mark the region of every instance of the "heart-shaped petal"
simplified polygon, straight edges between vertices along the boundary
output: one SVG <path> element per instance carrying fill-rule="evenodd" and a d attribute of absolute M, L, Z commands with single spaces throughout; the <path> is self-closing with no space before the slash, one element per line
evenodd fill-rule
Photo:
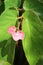
<path fill-rule="evenodd" d="M 8 29 L 8 33 L 12 34 L 16 31 L 16 27 L 14 26 L 10 26 Z"/>
<path fill-rule="evenodd" d="M 24 33 L 21 31 L 17 31 L 16 33 L 15 31 L 13 35 L 12 33 L 12 36 L 15 41 L 22 40 L 24 39 Z"/>
<path fill-rule="evenodd" d="M 24 33 L 21 31 L 17 31 L 17 32 L 19 35 L 19 39 L 22 39 L 20 40 L 24 39 Z"/>

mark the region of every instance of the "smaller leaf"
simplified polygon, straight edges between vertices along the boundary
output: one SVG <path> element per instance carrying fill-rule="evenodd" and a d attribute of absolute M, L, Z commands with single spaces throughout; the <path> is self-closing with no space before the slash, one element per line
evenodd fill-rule
<path fill-rule="evenodd" d="M 11 38 L 9 39 L 4 41 L 0 43 L 0 62 L 2 60 L 7 61 L 12 64 L 13 64 L 15 53 L 16 42 Z"/>
<path fill-rule="evenodd" d="M 1 60 L 0 63 L 0 65 L 12 65 L 6 61 Z"/>
<path fill-rule="evenodd" d="M 20 7 L 21 1 L 22 0 L 6 0 L 4 1 L 5 3 L 5 9 L 11 8 L 12 7 L 16 8 Z"/>

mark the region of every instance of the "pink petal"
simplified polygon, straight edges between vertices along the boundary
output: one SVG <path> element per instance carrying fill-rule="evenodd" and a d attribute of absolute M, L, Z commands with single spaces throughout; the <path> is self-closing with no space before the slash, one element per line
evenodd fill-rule
<path fill-rule="evenodd" d="M 16 33 L 12 34 L 13 39 L 16 41 L 20 40 L 19 39 L 19 34 L 15 32 Z"/>
<path fill-rule="evenodd" d="M 24 33 L 21 31 L 17 31 L 17 32 L 19 35 L 19 39 L 23 40 L 24 38 Z"/>
<path fill-rule="evenodd" d="M 22 40 L 24 39 L 24 33 L 22 31 L 18 31 L 13 34 L 12 35 L 12 36 L 15 41 Z"/>
<path fill-rule="evenodd" d="M 8 33 L 12 34 L 16 31 L 16 27 L 14 26 L 10 26 L 8 30 Z"/>

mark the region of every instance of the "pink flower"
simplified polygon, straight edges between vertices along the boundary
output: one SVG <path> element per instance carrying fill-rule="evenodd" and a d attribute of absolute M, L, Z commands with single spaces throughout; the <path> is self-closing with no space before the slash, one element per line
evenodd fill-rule
<path fill-rule="evenodd" d="M 13 34 L 12 35 L 12 36 L 15 41 L 22 40 L 24 39 L 24 33 L 22 31 L 18 31 Z"/>
<path fill-rule="evenodd" d="M 12 34 L 16 31 L 16 27 L 14 26 L 10 26 L 8 30 L 8 33 Z"/>
<path fill-rule="evenodd" d="M 9 26 L 8 33 L 10 33 L 15 41 L 22 40 L 24 39 L 24 33 L 20 30 L 16 32 L 16 27 L 12 26 L 10 28 Z"/>

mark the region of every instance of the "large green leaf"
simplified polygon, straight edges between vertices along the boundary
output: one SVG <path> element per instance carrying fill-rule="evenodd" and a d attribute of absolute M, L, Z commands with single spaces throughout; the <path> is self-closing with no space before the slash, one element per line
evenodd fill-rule
<path fill-rule="evenodd" d="M 24 8 L 26 9 L 30 9 L 34 10 L 40 14 L 41 13 L 43 13 L 43 3 L 39 3 L 42 1 L 40 0 L 24 0 Z"/>
<path fill-rule="evenodd" d="M 43 56 L 43 23 L 40 19 L 39 17 L 34 11 L 30 10 L 28 11 L 27 11 L 23 14 L 24 18 L 22 26 L 22 28 L 25 34 L 25 37 L 23 41 L 23 46 L 25 54 L 25 55 L 27 59 L 30 64 L 31 65 L 36 65 L 36 64 L 41 56 L 42 54 Z"/>
<path fill-rule="evenodd" d="M 0 17 L 0 42 L 4 40 L 8 40 L 6 39 L 10 38 L 10 36 L 7 31 L 8 31 L 9 26 L 11 26 L 15 25 L 15 24 L 17 20 L 17 14 L 18 14 L 16 10 L 8 9 L 9 10 L 5 10 Z"/>
<path fill-rule="evenodd" d="M 39 15 L 41 20 L 43 20 L 43 0 L 24 0 L 24 2 L 23 6 L 25 10 L 30 10 L 30 9 L 36 12 L 37 15 Z"/>
<path fill-rule="evenodd" d="M 5 61 L 2 61 L 1 59 L 0 64 L 1 65 L 11 65 L 11 64 Z"/>
<path fill-rule="evenodd" d="M 5 7 L 6 9 L 11 7 L 18 8 L 20 6 L 21 2 L 21 0 L 6 0 L 4 1 L 5 3 Z"/>
<path fill-rule="evenodd" d="M 7 40 L 4 40 L 4 41 L 0 43 L 0 61 L 3 60 L 9 62 L 11 64 L 13 64 L 15 52 L 15 41 L 11 40 L 13 39 L 11 38 Z"/>

